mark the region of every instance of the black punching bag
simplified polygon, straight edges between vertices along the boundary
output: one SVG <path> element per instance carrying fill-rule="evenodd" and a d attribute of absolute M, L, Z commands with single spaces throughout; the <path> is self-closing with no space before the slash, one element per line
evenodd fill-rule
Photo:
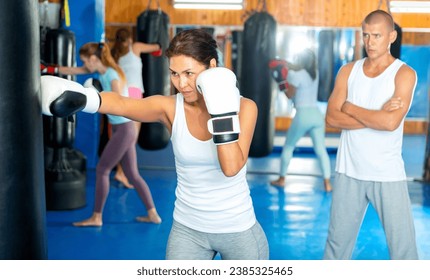
<path fill-rule="evenodd" d="M 253 139 L 251 144 L 249 156 L 254 157 L 261 157 L 266 156 L 272 152 L 275 129 L 274 127 L 275 119 L 275 110 L 273 105 L 275 101 L 277 90 L 271 76 L 270 70 L 268 66 L 269 60 L 276 56 L 276 22 L 272 16 L 265 11 L 253 13 L 245 22 L 242 41 L 242 61 L 240 79 L 239 83 L 240 89 L 242 95 L 255 101 L 258 107 L 258 117 Z"/>
<path fill-rule="evenodd" d="M 240 85 L 241 76 L 242 56 L 243 37 L 243 33 L 242 31 L 234 30 L 236 31 L 232 31 L 232 41 L 231 54 L 232 70 L 236 75 L 237 79 Z"/>
<path fill-rule="evenodd" d="M 424 158 L 423 177 L 423 181 L 428 182 L 430 182 L 430 124 L 428 124 L 427 132 L 426 134 L 426 138 L 425 153 Z"/>
<path fill-rule="evenodd" d="M 0 156 L 1 160 L 0 179 L 0 259 L 11 260 L 47 259 L 47 243 L 43 152 L 43 144 L 42 121 L 39 97 L 40 92 L 40 76 L 39 25 L 37 12 L 38 6 L 37 1 L 29 0 L 1 0 L 0 5 L 0 40 L 3 44 L 0 48 L 0 75 L 1 79 L 0 88 L 1 97 L 0 108 L 2 119 L 0 123 Z"/>
<path fill-rule="evenodd" d="M 68 118 L 60 118 L 48 116 L 44 116 L 44 137 L 46 166 L 45 170 L 46 200 L 47 210 L 65 210 L 78 208 L 86 205 L 86 178 L 85 167 L 85 158 L 82 158 L 83 164 L 72 165 L 71 161 L 68 157 L 73 157 L 75 162 L 79 162 L 79 153 L 72 150 L 75 133 L 75 115 Z M 45 62 L 65 66 L 74 66 L 75 52 L 75 37 L 73 32 L 65 29 L 52 29 L 46 34 L 45 49 Z M 62 77 L 72 79 L 71 75 Z M 48 153 L 45 151 L 52 151 Z"/>
<path fill-rule="evenodd" d="M 394 23 L 394 26 L 397 33 L 397 37 L 396 39 L 390 47 L 390 52 L 392 55 L 394 57 L 398 59 L 402 58 L 401 57 L 401 52 L 402 34 L 402 28 L 396 23 Z"/>
<path fill-rule="evenodd" d="M 60 28 L 58 29 L 51 29 L 46 32 L 44 44 L 40 46 L 44 48 L 42 59 L 49 64 L 55 64 L 63 66 L 75 66 L 75 56 L 76 42 L 74 32 Z M 68 122 L 63 119 L 59 119 L 55 117 L 44 117 L 44 124 L 49 120 L 55 122 L 59 125 L 64 125 L 69 133 L 67 137 L 69 138 L 68 145 L 66 153 L 67 159 L 71 166 L 84 174 L 86 171 L 86 158 L 83 153 L 73 148 L 73 145 L 75 137 L 76 118 L 74 115 L 71 121 Z M 53 154 L 53 148 L 45 145 L 45 166 L 48 166 L 52 162 Z M 68 80 L 73 80 L 73 75 L 60 75 L 60 77 L 70 79 Z M 44 133 L 51 133 L 45 129 L 44 129 Z"/>
<path fill-rule="evenodd" d="M 167 58 L 163 55 L 159 57 L 155 57 L 149 54 L 141 54 L 142 64 L 142 76 L 144 88 L 144 98 L 150 96 L 159 94 L 164 95 L 170 95 L 170 89 L 169 68 Z M 167 14 L 160 10 L 149 10 L 149 4 L 147 9 L 137 17 L 137 40 L 146 43 L 160 43 L 164 52 L 169 43 L 169 31 L 168 33 L 169 18 Z M 141 148 L 149 150 L 156 150 L 165 148 L 168 145 L 170 137 L 168 130 L 160 123 L 142 123 L 138 139 L 138 143 Z"/>
<path fill-rule="evenodd" d="M 425 152 L 424 165 L 423 176 L 423 180 L 427 182 L 430 182 L 430 129 L 427 130 L 426 145 Z"/>
<path fill-rule="evenodd" d="M 332 30 L 321 30 L 318 35 L 318 54 L 317 52 L 319 78 L 318 91 L 318 101 L 327 102 L 333 89 L 334 85 L 334 49 L 335 35 Z"/>

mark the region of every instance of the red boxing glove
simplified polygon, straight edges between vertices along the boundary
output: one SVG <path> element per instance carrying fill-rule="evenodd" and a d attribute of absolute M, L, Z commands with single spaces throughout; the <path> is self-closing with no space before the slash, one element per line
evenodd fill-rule
<path fill-rule="evenodd" d="M 286 92 L 288 89 L 289 85 L 287 81 L 288 71 L 287 63 L 285 60 L 275 59 L 271 59 L 269 63 L 269 67 L 271 71 L 272 76 L 278 84 L 279 90 L 282 91 Z"/>
<path fill-rule="evenodd" d="M 48 65 L 42 62 L 40 64 L 40 71 L 42 75 L 58 75 L 59 73 L 59 67 L 56 65 Z"/>
<path fill-rule="evenodd" d="M 159 50 L 152 52 L 150 54 L 155 57 L 159 57 L 162 56 L 162 52 L 163 53 L 161 45 L 158 43 L 157 43 L 159 47 Z"/>

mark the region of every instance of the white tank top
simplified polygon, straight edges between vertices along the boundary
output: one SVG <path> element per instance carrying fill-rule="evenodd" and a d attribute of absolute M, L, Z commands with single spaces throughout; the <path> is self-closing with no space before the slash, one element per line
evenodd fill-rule
<path fill-rule="evenodd" d="M 119 58 L 118 64 L 123 70 L 127 79 L 128 87 L 134 87 L 139 88 L 142 92 L 143 93 L 144 92 L 144 88 L 142 80 L 142 63 L 141 58 L 135 55 L 130 46 L 130 48 L 129 52 L 125 55 Z"/>
<path fill-rule="evenodd" d="M 342 130 L 338 152 L 336 166 L 336 171 L 360 180 L 385 182 L 394 181 L 401 181 L 406 179 L 404 164 L 402 157 L 403 123 L 404 119 L 395 131 L 384 131 L 367 128 L 348 130 Z M 347 100 L 361 107 L 372 110 L 379 110 L 386 101 L 393 96 L 395 88 L 395 77 L 398 70 L 405 63 L 397 59 L 382 73 L 378 76 L 373 78 L 368 77 L 364 74 L 363 67 L 365 58 L 355 62 L 351 73 L 348 79 L 348 95 Z"/>
<path fill-rule="evenodd" d="M 177 174 L 177 182 L 175 208 L 173 215 L 175 221 L 195 230 L 208 233 L 228 233 L 244 231 L 252 227 L 256 221 L 248 184 L 246 178 L 246 165 L 235 177 L 227 177 L 222 173 L 217 156 L 216 147 L 212 140 L 202 141 L 192 136 L 188 129 L 184 111 L 184 103 L 182 94 L 178 93 L 176 100 L 176 111 L 172 129 L 171 140 L 175 157 L 175 162 Z"/>
<path fill-rule="evenodd" d="M 318 73 L 314 81 L 306 70 L 303 69 L 298 71 L 290 70 L 287 77 L 288 82 L 296 88 L 296 93 L 293 98 L 294 105 L 296 108 L 307 107 L 317 107 L 318 83 L 319 80 Z"/>

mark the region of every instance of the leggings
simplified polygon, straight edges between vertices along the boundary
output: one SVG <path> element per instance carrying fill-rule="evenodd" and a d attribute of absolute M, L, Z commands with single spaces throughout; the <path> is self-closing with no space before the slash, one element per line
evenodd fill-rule
<path fill-rule="evenodd" d="M 285 144 L 284 144 L 281 156 L 281 161 L 280 176 L 286 176 L 288 167 L 293 154 L 294 149 L 298 141 L 307 133 L 309 133 L 313 143 L 314 150 L 318 158 L 324 179 L 329 179 L 331 175 L 330 161 L 325 144 L 325 126 L 324 117 L 318 107 L 304 107 L 302 108 L 298 108 L 295 116 L 290 127 L 287 132 Z"/>
<path fill-rule="evenodd" d="M 147 210 L 154 208 L 154 204 L 151 193 L 147 184 L 141 176 L 140 176 L 137 164 L 136 147 L 137 132 L 133 122 L 129 120 L 129 122 L 112 126 L 112 135 L 105 147 L 102 153 L 96 168 L 96 182 L 95 201 L 94 212 L 102 213 L 109 192 L 110 180 L 110 174 L 114 167 L 120 162 L 123 168 L 125 176 L 129 179 L 130 183 L 134 186 L 140 198 L 143 202 Z"/>
<path fill-rule="evenodd" d="M 267 260 L 269 256 L 268 242 L 264 232 L 259 223 L 257 222 L 249 229 L 242 232 L 230 233 L 207 233 L 194 230 L 173 220 L 173 225 L 168 240 L 166 256 L 166 260 L 213 260 L 218 252 L 223 260 Z"/>

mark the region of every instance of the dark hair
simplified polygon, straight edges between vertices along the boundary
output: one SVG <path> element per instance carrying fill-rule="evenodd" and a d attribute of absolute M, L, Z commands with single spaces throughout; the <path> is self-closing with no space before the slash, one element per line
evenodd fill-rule
<path fill-rule="evenodd" d="M 217 46 L 216 42 L 210 34 L 205 31 L 201 29 L 192 29 L 186 30 L 180 32 L 171 40 L 170 44 L 165 53 L 168 58 L 176 56 L 183 55 L 188 56 L 209 67 L 211 59 L 215 59 L 218 66 L 218 57 Z"/>
<path fill-rule="evenodd" d="M 117 30 L 114 44 L 111 50 L 112 55 L 115 61 L 118 63 L 120 57 L 128 53 L 129 49 L 128 44 L 123 44 L 126 42 L 131 38 L 131 34 L 130 31 L 124 28 L 121 28 Z"/>
<path fill-rule="evenodd" d="M 374 23 L 378 21 L 382 18 L 386 22 L 389 29 L 391 31 L 395 29 L 394 25 L 394 21 L 391 15 L 387 12 L 383 10 L 379 10 L 379 9 L 373 11 L 366 16 L 362 23 L 362 25 L 366 24 L 370 24 Z"/>
<path fill-rule="evenodd" d="M 297 55 L 297 60 L 295 64 L 297 64 L 300 69 L 303 69 L 307 71 L 313 80 L 316 78 L 317 65 L 315 52 L 308 48 L 303 49 L 305 50 L 300 51 Z"/>
<path fill-rule="evenodd" d="M 86 57 L 91 57 L 89 56 L 94 55 L 100 59 L 103 65 L 107 67 L 111 67 L 117 71 L 120 77 L 120 78 L 123 82 L 126 81 L 125 75 L 123 71 L 118 65 L 115 61 L 112 56 L 109 48 L 108 45 L 102 42 L 99 43 L 95 42 L 90 42 L 85 44 L 81 47 L 79 51 L 79 55 Z"/>

